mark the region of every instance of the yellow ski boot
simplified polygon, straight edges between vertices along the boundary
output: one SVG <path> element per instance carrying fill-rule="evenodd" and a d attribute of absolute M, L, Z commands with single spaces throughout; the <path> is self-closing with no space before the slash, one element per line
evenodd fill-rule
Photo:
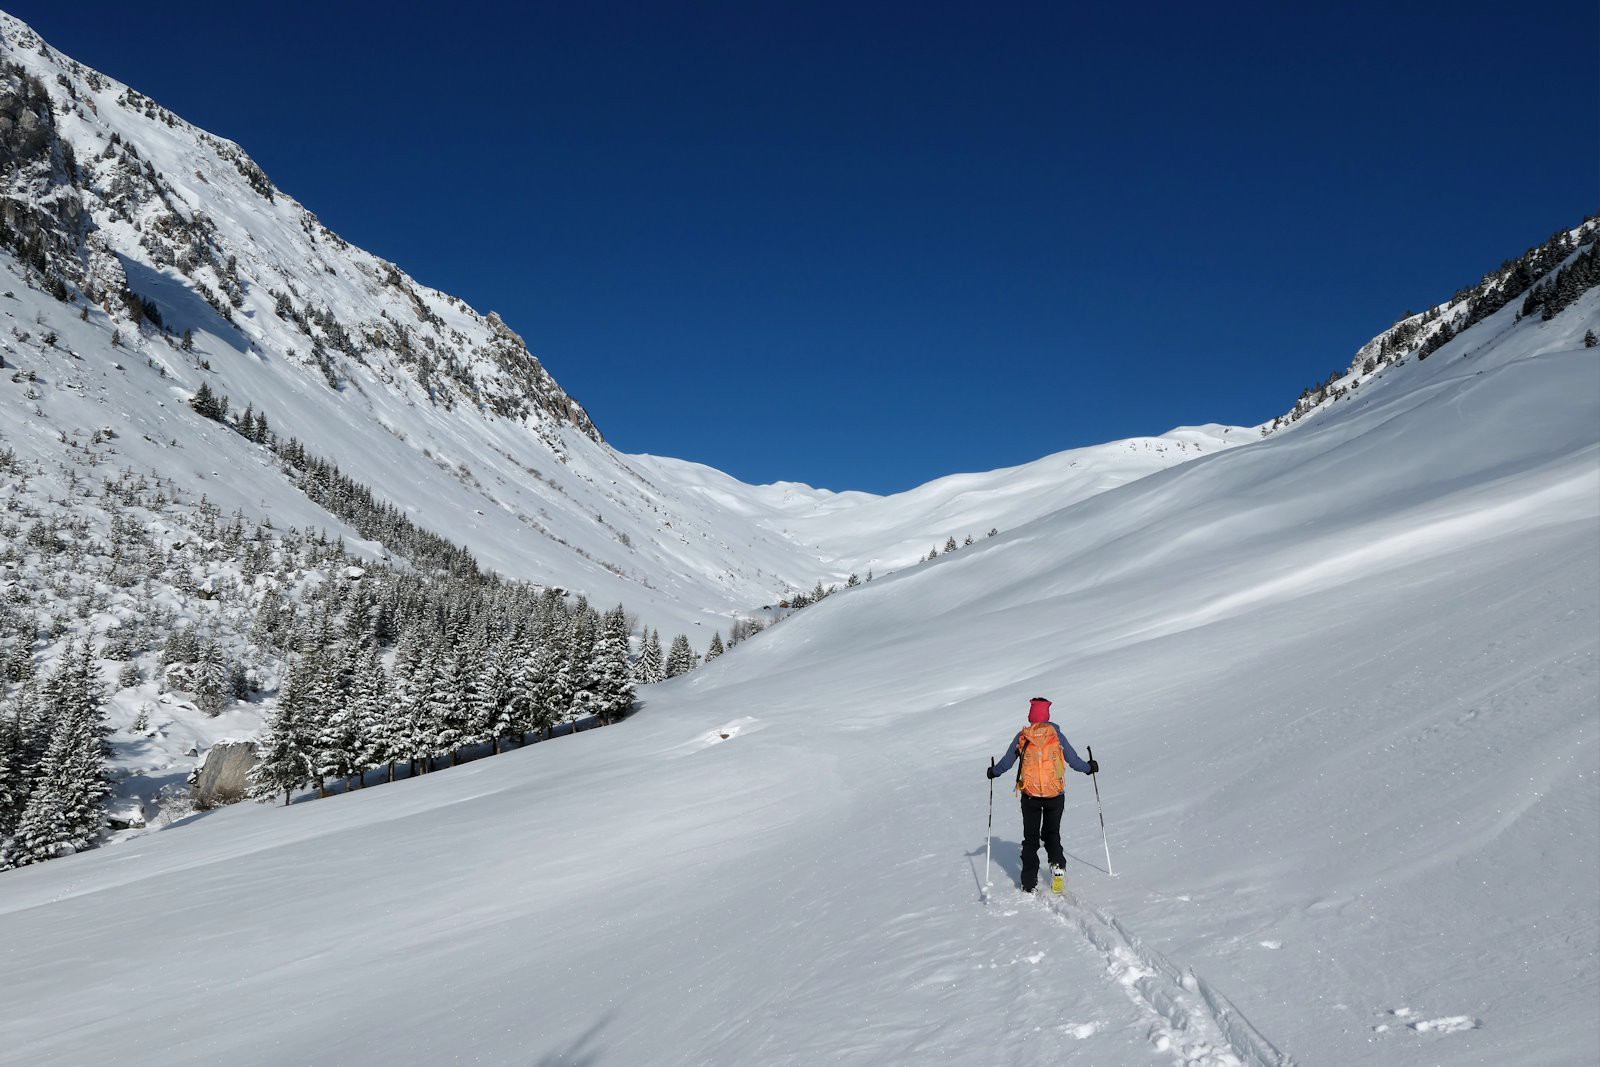
<path fill-rule="evenodd" d="M 1064 892 L 1065 882 L 1064 868 L 1060 866 L 1052 866 L 1052 881 L 1051 886 L 1053 893 L 1060 894 Z"/>

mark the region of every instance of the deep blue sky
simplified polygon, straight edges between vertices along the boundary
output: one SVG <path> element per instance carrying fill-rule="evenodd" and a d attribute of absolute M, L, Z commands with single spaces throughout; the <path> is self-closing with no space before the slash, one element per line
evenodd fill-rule
<path fill-rule="evenodd" d="M 135 86 L 191 121 L 241 143 L 279 184 L 346 238 L 398 263 L 417 279 L 502 314 L 619 448 L 703 460 L 752 483 L 791 478 L 837 489 L 900 490 L 946 473 L 1014 464 L 1065 448 L 1205 421 L 1255 423 L 1271 418 L 1403 311 L 1424 307 L 1597 208 L 1600 174 L 1594 0 L 1536 4 L 1294 4 L 630 3 L 443 4 L 430 13 L 401 4 L 28 3 L 4 4 L 67 54 Z"/>

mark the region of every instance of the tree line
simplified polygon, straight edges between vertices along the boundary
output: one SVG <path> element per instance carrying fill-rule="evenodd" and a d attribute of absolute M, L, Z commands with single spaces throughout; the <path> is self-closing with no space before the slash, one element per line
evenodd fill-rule
<path fill-rule="evenodd" d="M 342 781 L 419 772 L 586 724 L 611 724 L 629 713 L 635 687 L 691 671 L 702 661 L 681 633 L 664 653 L 659 631 L 634 633 L 622 604 L 602 614 L 580 597 L 483 572 L 465 550 L 416 527 L 300 445 L 282 446 L 285 464 L 335 511 L 400 532 L 398 560 L 375 563 L 352 557 L 339 537 L 228 516 L 204 497 L 187 497 L 170 479 L 121 469 L 94 481 L 84 474 L 112 463 L 115 435 L 62 435 L 70 457 L 51 473 L 0 447 L 0 562 L 12 576 L 0 597 L 0 841 L 0 867 L 21 865 L 94 846 L 105 823 L 107 679 L 114 673 L 116 693 L 150 684 L 190 696 L 199 710 L 213 715 L 238 701 L 278 697 L 267 718 L 255 791 L 272 797 L 310 785 L 325 793 Z M 267 436 L 265 418 L 247 408 L 252 435 Z M 65 645 L 49 671 L 39 667 L 50 645 Z M 133 729 L 143 729 L 156 707 L 146 704 Z M 32 488 L 48 476 L 65 492 Z"/>

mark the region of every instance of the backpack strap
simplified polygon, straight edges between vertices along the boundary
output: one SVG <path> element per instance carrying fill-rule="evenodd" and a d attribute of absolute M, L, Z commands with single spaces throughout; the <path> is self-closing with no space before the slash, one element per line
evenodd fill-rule
<path fill-rule="evenodd" d="M 1016 740 L 1017 752 L 1018 754 L 1014 787 L 1014 794 L 1021 796 L 1021 782 L 1024 764 L 1024 754 L 1029 741 L 1025 731 L 1019 731 Z"/>

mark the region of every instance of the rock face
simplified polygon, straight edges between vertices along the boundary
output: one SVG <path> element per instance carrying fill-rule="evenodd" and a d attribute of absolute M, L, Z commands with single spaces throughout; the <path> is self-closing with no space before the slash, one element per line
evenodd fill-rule
<path fill-rule="evenodd" d="M 207 807 L 237 802 L 245 797 L 249 786 L 249 774 L 258 761 L 255 743 L 251 741 L 223 741 L 211 747 L 190 777 L 190 794 L 198 806 Z"/>

